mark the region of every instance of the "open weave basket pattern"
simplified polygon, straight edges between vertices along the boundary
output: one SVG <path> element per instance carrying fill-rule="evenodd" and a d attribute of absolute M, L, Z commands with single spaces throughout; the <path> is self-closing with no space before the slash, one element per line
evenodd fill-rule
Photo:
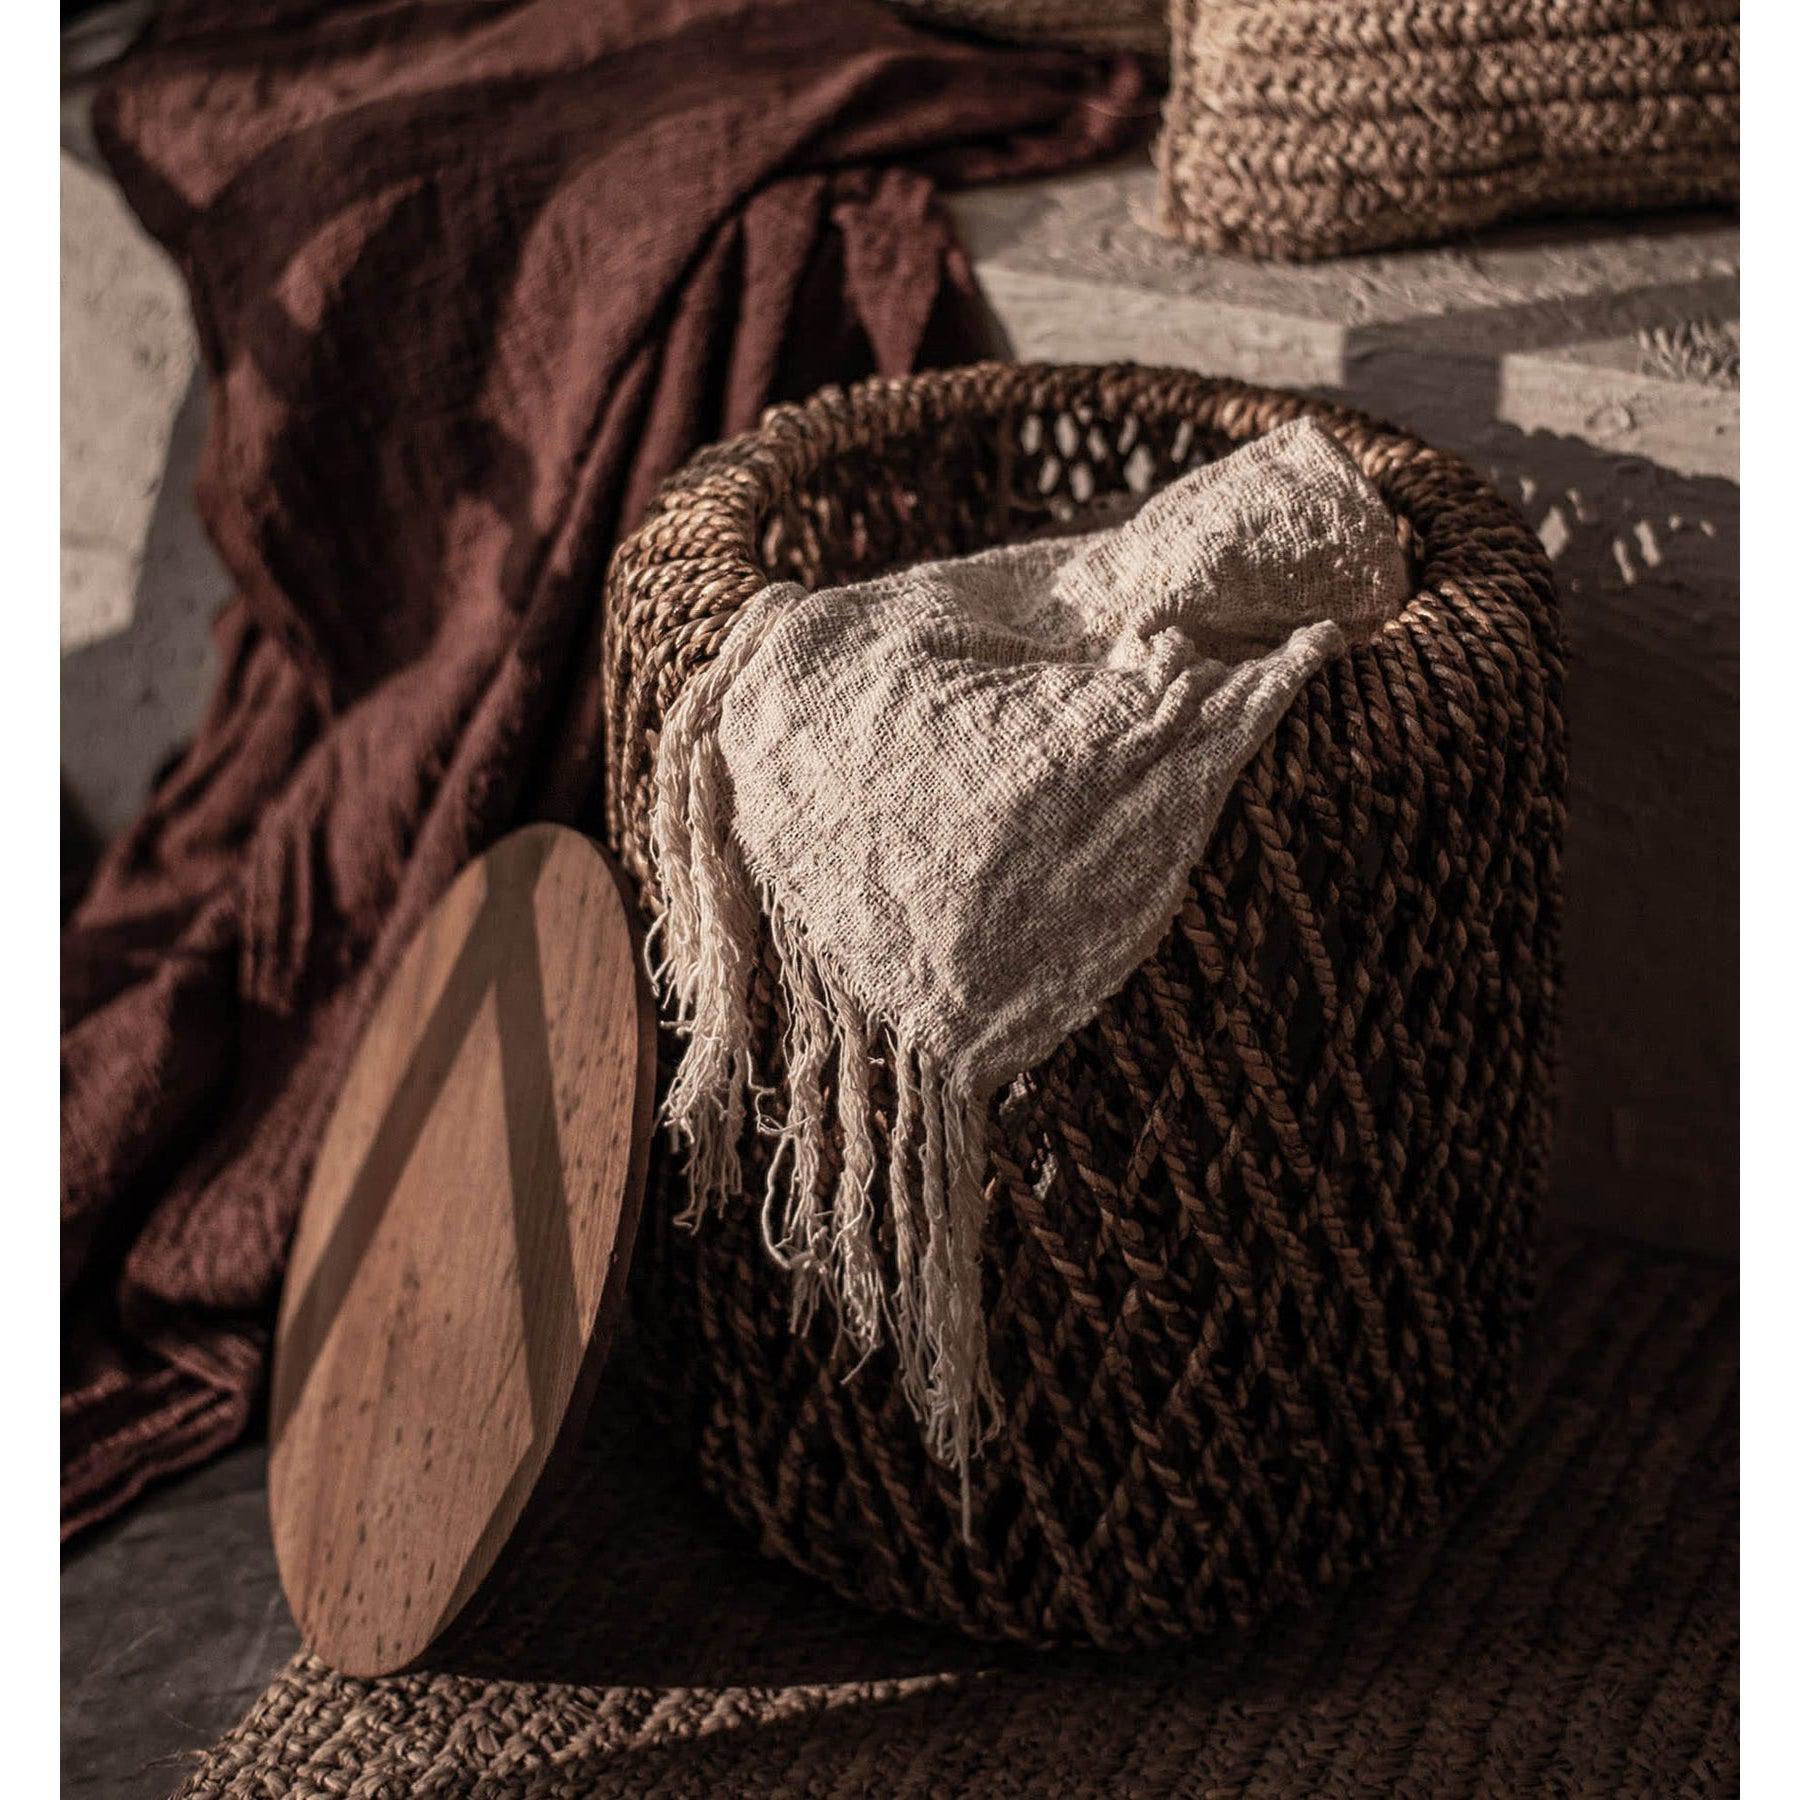
<path fill-rule="evenodd" d="M 996 1637 L 1122 1645 L 1180 1637 L 1317 1589 L 1434 1519 L 1505 1420 L 1529 1300 L 1548 1145 L 1565 773 L 1558 614 L 1546 558 L 1519 519 L 1461 463 L 1360 415 L 1183 371 L 986 366 L 828 391 L 693 461 L 614 560 L 608 599 L 610 838 L 655 911 L 645 815 L 658 720 L 747 599 L 770 578 L 834 582 L 1027 534 L 1122 489 L 1158 484 L 1304 411 L 1347 445 L 1394 511 L 1418 576 L 1416 598 L 1376 639 L 1320 671 L 1238 783 L 1166 942 L 1093 1022 L 995 1103 L 983 1284 L 1004 1428 L 974 1467 L 974 1530 L 964 1541 L 955 1476 L 929 1462 L 885 1351 L 854 1372 L 827 1318 L 790 1332 L 785 1278 L 762 1250 L 754 1196 L 691 1234 L 668 1224 L 682 1202 L 678 1159 L 659 1154 L 636 1300 L 708 1483 L 771 1550 L 869 1603 Z M 780 1040 L 767 971 L 754 1001 L 769 1059 Z M 745 1143 L 753 1195 L 767 1144 Z"/>
<path fill-rule="evenodd" d="M 1158 148 L 1161 214 L 1167 230 L 1201 247 L 1300 259 L 1436 239 L 1512 217 L 1734 201 L 1738 191 L 1738 0 L 1248 0 L 1171 0 L 1172 76 Z"/>

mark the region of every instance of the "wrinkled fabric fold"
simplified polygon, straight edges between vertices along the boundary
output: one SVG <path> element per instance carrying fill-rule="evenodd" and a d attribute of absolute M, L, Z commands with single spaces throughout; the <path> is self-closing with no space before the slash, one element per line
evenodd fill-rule
<path fill-rule="evenodd" d="M 797 1325 L 828 1297 L 844 1337 L 864 1356 L 889 1343 L 931 1455 L 962 1475 L 966 1525 L 970 1459 L 999 1423 L 981 1306 L 988 1102 L 1113 997 L 1167 934 L 1233 784 L 1318 668 L 1401 612 L 1410 584 L 1394 518 L 1349 454 L 1316 422 L 1302 418 L 1180 478 L 1114 529 L 1013 544 L 812 594 L 793 582 L 770 585 L 734 618 L 721 650 L 670 706 L 656 752 L 650 838 L 661 898 L 651 962 L 685 1049 L 663 1102 L 664 1121 L 686 1150 L 691 1224 L 742 1191 L 740 1143 L 752 1118 L 775 1139 L 763 1199 L 764 1247 L 790 1272 Z M 751 986 L 765 972 L 775 983 L 783 1026 L 777 1067 L 757 1066 Z M 876 1069 L 889 1083 L 885 1182 L 876 1122 Z"/>
<path fill-rule="evenodd" d="M 95 131 L 128 199 L 187 279 L 209 380 L 210 416 L 196 499 L 237 591 L 217 626 L 223 675 L 194 745 L 100 866 L 63 937 L 64 1535 L 113 1512 L 149 1481 L 217 1450 L 245 1429 L 257 1405 L 285 1247 L 323 1125 L 373 997 L 430 905 L 469 856 L 528 818 L 593 823 L 600 761 L 599 592 L 611 544 L 690 451 L 823 382 L 968 356 L 981 342 L 969 274 L 936 197 L 937 183 L 1049 171 L 1111 150 L 1146 129 L 1150 110 L 1135 66 L 933 40 L 871 7 L 662 0 L 605 8 L 570 0 L 416 6 L 174 0 L 98 97 Z"/>

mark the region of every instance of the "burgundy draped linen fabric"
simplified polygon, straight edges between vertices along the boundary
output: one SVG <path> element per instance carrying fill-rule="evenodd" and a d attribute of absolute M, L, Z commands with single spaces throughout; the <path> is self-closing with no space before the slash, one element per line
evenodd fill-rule
<path fill-rule="evenodd" d="M 347 6 L 280 0 L 176 0 L 98 98 L 95 128 L 128 198 L 188 281 L 212 403 L 197 500 L 236 589 L 215 627 L 222 674 L 195 742 L 103 864 L 65 931 L 63 1073 L 64 1537 L 122 1507 L 148 1481 L 212 1454 L 243 1432 L 258 1401 L 283 1256 L 314 1151 L 365 1014 L 423 914 L 469 856 L 527 818 L 598 824 L 599 599 L 607 554 L 661 479 L 692 450 L 821 383 L 972 355 L 979 314 L 936 186 L 1052 170 L 1121 146 L 1149 114 L 1136 65 L 932 39 L 869 4 L 717 0 L 407 0 Z"/>

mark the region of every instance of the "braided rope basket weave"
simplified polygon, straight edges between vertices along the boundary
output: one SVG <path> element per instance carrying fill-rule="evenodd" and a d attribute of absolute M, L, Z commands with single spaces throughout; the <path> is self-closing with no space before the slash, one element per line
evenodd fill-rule
<path fill-rule="evenodd" d="M 610 840 L 655 911 L 645 814 L 659 719 L 750 597 L 772 578 L 823 584 L 1032 533 L 1125 489 L 1145 489 L 1305 412 L 1347 445 L 1393 510 L 1416 575 L 1416 597 L 1377 637 L 1319 672 L 1239 781 L 1166 941 L 1096 1019 L 994 1103 L 984 1300 L 1004 1428 L 974 1465 L 973 1531 L 964 1539 L 956 1477 L 929 1461 L 885 1351 L 854 1371 L 827 1318 L 792 1333 L 784 1277 L 763 1251 L 753 1197 L 689 1233 L 668 1223 L 682 1205 L 679 1159 L 659 1150 L 633 1301 L 674 1416 L 711 1486 L 766 1548 L 868 1603 L 989 1636 L 1121 1646 L 1181 1637 L 1315 1591 L 1436 1518 L 1505 1422 L 1528 1311 L 1549 1138 L 1565 771 L 1558 608 L 1545 555 L 1520 519 L 1463 464 L 1359 414 L 1181 371 L 985 365 L 823 393 L 696 459 L 666 486 L 609 574 L 607 644 Z M 756 996 L 766 1057 L 780 1041 L 766 980 Z M 767 1154 L 752 1134 L 744 1148 L 753 1186 Z"/>
<path fill-rule="evenodd" d="M 1735 201 L 1738 191 L 1739 0 L 1271 0 L 1171 0 L 1172 76 L 1157 153 L 1162 223 L 1173 234 L 1204 248 L 1300 259 L 1439 239 L 1506 219 L 1560 212 L 1599 212 Z"/>

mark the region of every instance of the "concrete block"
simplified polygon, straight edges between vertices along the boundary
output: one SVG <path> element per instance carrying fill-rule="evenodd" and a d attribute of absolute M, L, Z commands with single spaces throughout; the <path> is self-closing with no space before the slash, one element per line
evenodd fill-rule
<path fill-rule="evenodd" d="M 208 627 L 230 588 L 193 511 L 192 485 L 204 423 L 205 399 L 185 291 L 174 266 L 141 230 L 108 177 L 65 149 L 62 160 L 61 274 L 61 641 L 62 759 L 65 790 L 96 836 L 110 838 L 139 811 L 156 771 L 196 726 L 214 675 Z"/>
<path fill-rule="evenodd" d="M 1393 419 L 1477 465 L 1538 529 L 1559 574 L 1572 653 L 1569 695 L 1574 790 L 1567 863 L 1566 1000 L 1556 1197 L 1566 1215 L 1688 1249 L 1734 1252 L 1737 1214 L 1738 235 L 1734 221 L 1709 214 L 1524 226 L 1441 248 L 1292 268 L 1192 252 L 1152 230 L 1153 173 L 1132 165 L 958 197 L 953 208 L 1006 350 L 1019 358 L 1169 364 L 1317 392 Z"/>

